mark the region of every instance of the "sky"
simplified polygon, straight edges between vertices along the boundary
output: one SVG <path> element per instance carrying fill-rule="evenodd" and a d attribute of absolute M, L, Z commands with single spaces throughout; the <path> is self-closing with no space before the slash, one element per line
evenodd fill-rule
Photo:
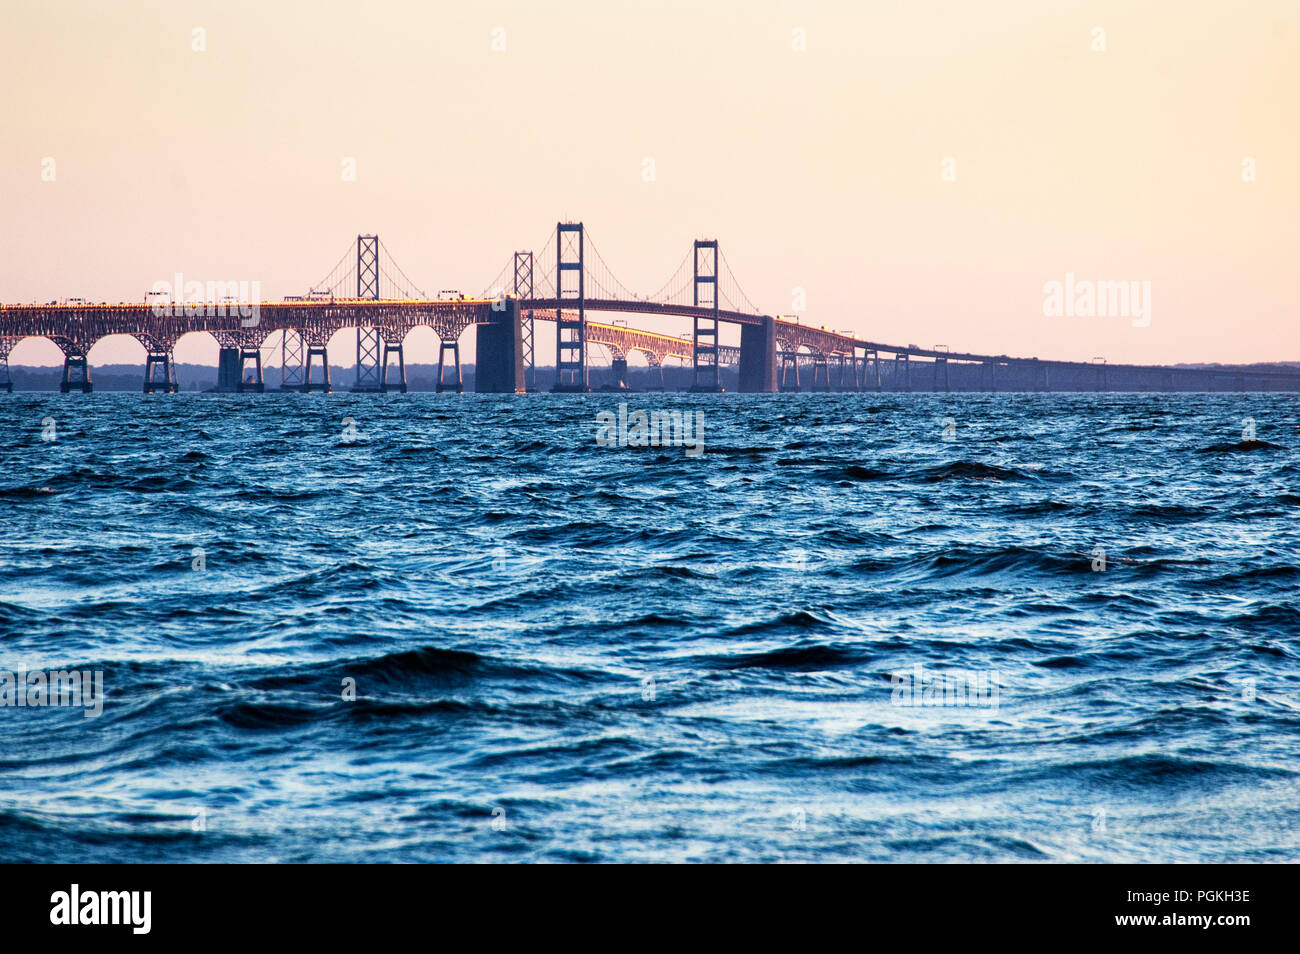
<path fill-rule="evenodd" d="M 1293 0 L 1101 2 L 924 0 L 673 2 L 603 0 L 443 2 L 7 0 L 0 7 L 0 79 L 7 94 L 0 129 L 1 303 L 73 298 L 137 301 L 160 279 L 260 281 L 264 301 L 307 291 L 363 233 L 374 233 L 421 289 L 485 289 L 515 249 L 541 249 L 558 220 L 581 220 L 620 281 L 641 294 L 659 289 L 698 237 L 716 238 L 740 284 L 759 308 L 886 343 L 1060 359 L 1140 362 L 1300 360 L 1296 253 L 1300 250 L 1300 7 Z M 1049 314 L 1046 288 L 1066 280 L 1132 282 L 1149 291 L 1147 315 Z M 92 364 L 144 361 L 134 340 L 114 337 L 95 346 Z M 62 357 L 51 343 L 31 339 L 12 353 L 13 364 L 56 364 Z M 216 342 L 192 335 L 178 345 L 177 360 L 216 362 Z M 432 332 L 408 349 L 408 362 L 437 359 Z M 330 357 L 352 363 L 339 338 Z"/>

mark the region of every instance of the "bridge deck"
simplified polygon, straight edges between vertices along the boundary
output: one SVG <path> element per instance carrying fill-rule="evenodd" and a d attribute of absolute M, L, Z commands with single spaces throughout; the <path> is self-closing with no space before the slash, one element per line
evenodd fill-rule
<path fill-rule="evenodd" d="M 6 355 L 18 341 L 30 337 L 46 337 L 83 354 L 101 337 L 127 335 L 173 343 L 188 333 L 255 335 L 289 329 L 307 330 L 317 336 L 360 325 L 375 326 L 401 337 L 418 325 L 429 325 L 442 337 L 457 337 L 468 325 L 490 323 L 501 299 L 465 297 L 451 300 L 322 298 L 255 303 L 226 301 L 164 307 L 146 303 L 0 304 L 0 347 Z M 937 350 L 869 341 L 781 318 L 720 309 L 715 315 L 723 322 L 752 327 L 773 320 L 783 351 L 807 348 L 810 355 L 825 357 L 887 355 L 927 359 L 931 362 L 957 362 L 1061 368 L 1106 368 L 1112 371 L 1187 373 L 1206 374 L 1216 369 L 1157 365 L 1109 364 Z M 712 308 L 639 300 L 586 298 L 585 311 L 691 318 L 715 316 Z M 666 354 L 692 353 L 690 339 L 593 322 L 606 344 L 620 332 Z M 552 320 L 556 310 L 571 310 L 576 303 L 573 299 L 519 298 L 519 310 L 535 312 L 535 317 Z M 1300 371 L 1249 370 L 1252 378 L 1300 387 Z M 1220 374 L 1240 373 L 1237 369 L 1225 368 Z M 240 313 L 255 309 L 256 319 Z"/>

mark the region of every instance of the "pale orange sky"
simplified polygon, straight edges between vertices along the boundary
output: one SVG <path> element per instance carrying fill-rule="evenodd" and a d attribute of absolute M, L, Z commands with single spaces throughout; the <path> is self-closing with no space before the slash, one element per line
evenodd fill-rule
<path fill-rule="evenodd" d="M 622 282 L 646 294 L 662 285 L 696 237 L 716 237 L 750 297 L 768 313 L 790 313 L 793 287 L 807 289 L 807 320 L 885 342 L 1019 355 L 1135 362 L 1300 360 L 1295 272 L 1300 243 L 1299 14 L 1295 0 L 1134 2 L 667 2 L 192 2 L 6 0 L 0 10 L 2 232 L 0 302 L 70 297 L 137 301 L 160 278 L 261 280 L 264 299 L 302 292 L 331 267 L 358 232 L 376 232 L 421 288 L 482 290 L 515 248 L 539 247 L 557 219 L 583 219 Z M 1151 281 L 1150 327 L 1119 318 L 1044 318 L 1043 284 L 1071 273 L 1087 279 Z M 134 341 L 113 338 L 94 349 L 92 362 L 144 361 Z M 13 354 L 13 363 L 55 363 L 53 345 L 28 341 Z M 215 363 L 215 342 L 190 336 L 176 357 Z M 342 158 L 356 158 L 357 182 L 342 181 Z M 1242 158 L 1254 158 L 1257 181 L 1243 182 Z M 806 53 L 792 50 L 793 29 L 806 30 Z M 41 181 L 44 158 L 55 159 L 56 181 Z M 193 28 L 206 30 L 206 51 L 192 50 Z M 955 182 L 941 179 L 943 158 L 955 159 Z M 493 28 L 504 28 L 506 50 L 493 52 Z M 644 157 L 654 158 L 656 181 L 642 179 Z M 407 359 L 433 360 L 431 341 Z M 1105 30 L 1105 52 L 1093 51 L 1096 27 Z M 330 357 L 352 362 L 341 338 Z"/>

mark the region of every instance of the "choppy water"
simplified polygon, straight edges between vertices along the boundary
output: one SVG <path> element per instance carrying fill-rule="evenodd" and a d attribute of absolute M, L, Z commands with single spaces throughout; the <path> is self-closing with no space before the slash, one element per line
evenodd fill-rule
<path fill-rule="evenodd" d="M 176 396 L 0 396 L 0 669 L 102 669 L 107 697 L 98 719 L 71 708 L 0 708 L 0 860 L 269 860 L 1204 861 L 1300 859 L 1300 404 L 1294 395 L 880 395 Z M 618 405 L 702 409 L 706 452 L 596 447 L 594 414 Z M 890 674 L 927 672 L 996 678 L 997 706 L 897 706 Z M 1257 443 L 1242 442 L 1245 417 L 1256 420 Z"/>

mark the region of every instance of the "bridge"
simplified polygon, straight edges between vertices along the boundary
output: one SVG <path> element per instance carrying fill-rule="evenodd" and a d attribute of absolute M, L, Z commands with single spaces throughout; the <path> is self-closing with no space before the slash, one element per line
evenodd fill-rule
<path fill-rule="evenodd" d="M 429 327 L 439 339 L 437 391 L 462 391 L 460 340 L 467 327 L 476 326 L 476 391 L 515 392 L 537 389 L 535 334 L 538 321 L 555 323 L 556 340 L 554 392 L 591 391 L 590 355 L 593 345 L 611 357 L 612 388 L 627 388 L 627 356 L 636 353 L 661 372 L 672 357 L 691 367 L 693 392 L 722 392 L 724 367 L 736 369 L 741 392 L 812 390 L 877 391 L 947 390 L 1018 391 L 1079 390 L 1300 390 L 1300 370 L 1177 367 L 1058 361 L 886 344 L 760 311 L 739 286 L 715 239 L 697 239 L 667 282 L 653 294 L 640 296 L 625 287 L 603 260 L 582 223 L 558 223 L 540 254 L 515 251 L 489 288 L 472 297 L 458 292 L 427 295 L 410 281 L 375 235 L 360 235 L 326 276 L 303 296 L 263 304 L 240 294 L 209 300 L 151 294 L 143 303 L 95 304 L 77 300 L 25 305 L 0 305 L 0 390 L 12 391 L 7 358 L 19 342 L 37 336 L 53 342 L 64 354 L 61 392 L 92 391 L 88 354 L 98 340 L 115 335 L 133 336 L 145 349 L 144 392 L 176 392 L 174 348 L 186 334 L 210 334 L 219 345 L 218 390 L 264 392 L 263 353 L 279 347 L 282 390 L 331 391 L 328 344 L 338 331 L 356 330 L 356 378 L 351 390 L 364 392 L 407 391 L 404 342 L 414 328 Z M 689 320 L 690 338 L 588 319 L 587 312 Z M 723 325 L 739 328 L 739 345 L 721 343 Z"/>

